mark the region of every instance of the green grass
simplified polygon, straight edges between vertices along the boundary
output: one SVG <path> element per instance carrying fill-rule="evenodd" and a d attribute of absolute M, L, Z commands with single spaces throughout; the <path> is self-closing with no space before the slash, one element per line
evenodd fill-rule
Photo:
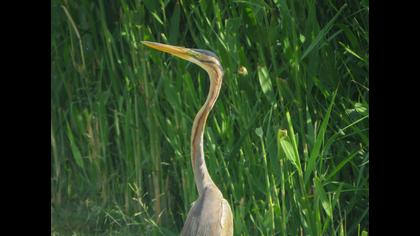
<path fill-rule="evenodd" d="M 190 162 L 190 132 L 194 116 L 204 101 L 209 85 L 206 73 L 195 65 L 145 47 L 139 41 L 146 40 L 211 50 L 220 57 L 225 73 L 221 94 L 207 122 L 204 145 L 207 164 L 213 179 L 234 210 L 234 235 L 366 235 L 369 230 L 369 10 L 368 1 L 296 1 L 290 0 L 256 1 L 185 1 L 146 0 L 142 1 L 53 1 L 51 8 L 51 155 L 51 235 L 178 235 L 192 202 L 197 198 Z M 248 74 L 238 73 L 239 67 L 246 67 Z"/>

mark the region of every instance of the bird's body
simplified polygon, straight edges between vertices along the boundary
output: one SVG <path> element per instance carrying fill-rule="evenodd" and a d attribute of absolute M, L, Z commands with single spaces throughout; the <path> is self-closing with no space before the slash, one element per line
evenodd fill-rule
<path fill-rule="evenodd" d="M 188 214 L 186 221 L 182 230 L 181 235 L 186 236 L 229 236 L 233 235 L 233 215 L 229 204 L 211 178 L 208 172 L 204 157 L 203 144 L 203 135 L 206 122 L 209 113 L 213 107 L 220 91 L 223 75 L 223 70 L 218 58 L 214 53 L 205 50 L 197 49 L 191 49 L 151 42 L 143 41 L 144 44 L 152 48 L 169 53 L 176 56 L 194 63 L 206 70 L 209 75 L 210 81 L 210 89 L 206 101 L 195 117 L 192 129 L 191 142 L 191 159 L 196 186 L 199 193 L 199 197 L 193 204 Z"/>
<path fill-rule="evenodd" d="M 181 235 L 185 236 L 206 235 L 218 235 L 229 236 L 233 235 L 233 216 L 228 202 L 223 197 L 219 189 L 214 185 L 210 185 L 204 189 L 203 192 L 193 204 L 188 214 L 187 219 L 184 225 Z"/>

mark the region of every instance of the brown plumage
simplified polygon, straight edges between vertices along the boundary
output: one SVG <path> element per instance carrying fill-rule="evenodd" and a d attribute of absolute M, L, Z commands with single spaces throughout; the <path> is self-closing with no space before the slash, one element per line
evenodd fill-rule
<path fill-rule="evenodd" d="M 233 215 L 229 203 L 223 197 L 221 192 L 214 183 L 208 172 L 204 157 L 203 146 L 203 134 L 207 118 L 217 99 L 220 91 L 223 75 L 223 70 L 219 60 L 215 54 L 206 50 L 196 49 L 192 49 L 145 41 L 141 42 L 150 47 L 173 55 L 197 64 L 209 73 L 210 83 L 210 89 L 206 101 L 195 117 L 192 129 L 191 144 L 191 159 L 195 181 L 199 195 L 198 199 L 193 203 L 188 215 L 181 233 L 184 236 L 229 236 L 233 235 Z"/>

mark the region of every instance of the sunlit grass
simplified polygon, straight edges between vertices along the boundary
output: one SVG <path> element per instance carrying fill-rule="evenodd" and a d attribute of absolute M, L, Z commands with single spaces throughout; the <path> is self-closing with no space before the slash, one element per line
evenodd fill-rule
<path fill-rule="evenodd" d="M 221 95 L 209 117 L 204 138 L 204 149 L 210 174 L 233 209 L 235 235 L 365 235 L 369 228 L 369 67 L 368 2 L 306 1 L 203 1 L 54 1 L 52 5 L 51 124 L 51 211 L 52 235 L 178 235 L 192 202 L 197 198 L 190 161 L 190 132 L 194 116 L 204 101 L 208 88 L 207 74 L 195 65 L 149 49 L 140 44 L 141 39 L 210 50 L 220 57 L 225 73 Z"/>

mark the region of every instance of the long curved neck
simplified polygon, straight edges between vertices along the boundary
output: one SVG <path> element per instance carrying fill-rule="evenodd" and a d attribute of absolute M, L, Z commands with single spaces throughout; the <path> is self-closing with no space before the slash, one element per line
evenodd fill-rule
<path fill-rule="evenodd" d="M 216 68 L 208 71 L 210 82 L 210 86 L 208 95 L 205 104 L 201 108 L 197 114 L 194 120 L 192 129 L 191 144 L 191 158 L 195 181 L 199 194 L 200 196 L 207 185 L 214 185 L 214 184 L 208 172 L 204 157 L 203 144 L 203 135 L 206 122 L 209 113 L 213 107 L 218 97 L 220 90 L 222 82 L 223 72 Z"/>

